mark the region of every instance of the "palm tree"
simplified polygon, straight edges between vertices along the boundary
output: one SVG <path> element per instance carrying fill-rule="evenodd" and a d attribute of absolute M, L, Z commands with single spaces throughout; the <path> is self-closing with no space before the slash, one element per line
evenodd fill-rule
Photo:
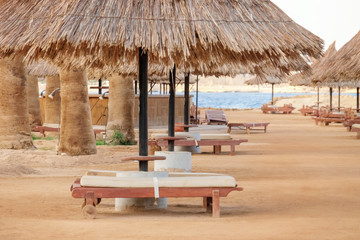
<path fill-rule="evenodd" d="M 54 75 L 48 76 L 46 76 L 46 88 L 45 93 L 46 93 L 44 106 L 45 116 L 44 123 L 53 124 L 59 124 L 60 122 L 60 94 L 56 92 L 53 95 L 52 99 L 48 96 L 54 91 L 56 91 L 56 89 L 60 89 L 60 78 L 58 74 Z"/>
<path fill-rule="evenodd" d="M 86 71 L 82 69 L 75 69 L 73 70 L 60 70 L 60 79 L 61 87 L 60 85 L 61 105 L 61 118 L 60 141 L 58 152 L 60 154 L 64 153 L 68 155 L 80 155 L 97 154 L 94 134 L 92 125 L 90 107 L 88 94 L 87 77 Z"/>
<path fill-rule="evenodd" d="M 39 93 L 38 80 L 37 76 L 29 75 L 27 75 L 27 88 L 28 104 L 29 118 L 29 122 L 32 130 L 35 126 L 41 126 L 42 124 L 41 113 L 39 97 Z"/>
<path fill-rule="evenodd" d="M 108 105 L 109 113 L 107 127 L 107 139 L 110 140 L 115 130 L 122 134 L 126 142 L 134 143 L 135 141 L 134 125 L 133 121 L 134 113 L 134 105 L 135 97 L 133 85 L 133 77 L 124 77 L 118 74 L 113 74 L 109 79 L 109 96 Z"/>
<path fill-rule="evenodd" d="M 14 59 L 8 58 L 0 59 L 0 86 L 1 84 L 0 93 L 0 148 L 15 149 L 30 149 L 34 148 L 32 138 L 30 134 L 30 129 L 28 113 L 27 92 L 25 71 L 23 62 L 21 57 L 15 57 Z"/>

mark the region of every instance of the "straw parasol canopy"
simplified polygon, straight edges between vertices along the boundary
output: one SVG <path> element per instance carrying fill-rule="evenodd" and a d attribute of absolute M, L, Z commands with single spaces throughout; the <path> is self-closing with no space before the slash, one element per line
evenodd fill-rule
<path fill-rule="evenodd" d="M 317 81 L 319 75 L 320 75 L 325 71 L 324 67 L 328 62 L 332 60 L 337 51 L 335 47 L 335 40 L 328 48 L 324 54 L 320 59 L 316 59 L 311 66 L 311 71 L 309 72 L 302 72 L 291 75 L 288 78 L 288 80 L 292 86 L 324 86 Z"/>
<path fill-rule="evenodd" d="M 141 48 L 149 53 L 149 61 L 153 64 L 164 64 L 168 71 L 176 64 L 189 71 L 196 69 L 203 73 L 212 66 L 220 66 L 231 64 L 243 65 L 253 72 L 262 71 L 253 64 L 263 63 L 271 68 L 278 68 L 286 72 L 306 66 L 302 54 L 318 58 L 321 54 L 323 41 L 293 21 L 271 1 L 263 0 L 214 1 L 202 0 L 195 1 L 187 0 L 147 1 L 135 0 L 131 1 L 109 0 L 100 1 L 94 0 L 70 0 L 64 1 L 40 0 L 15 1 L 7 1 L 1 8 L 0 35 L 0 55 L 4 56 L 21 53 L 26 55 L 26 60 L 30 62 L 42 59 L 48 59 L 65 69 L 72 66 L 101 68 L 105 65 L 120 66 L 137 60 L 138 49 Z"/>
<path fill-rule="evenodd" d="M 360 32 L 358 32 L 352 39 L 341 48 L 339 50 L 323 67 L 324 71 L 316 75 L 317 79 L 313 79 L 311 80 L 321 82 L 326 84 L 331 83 L 338 82 L 338 85 L 349 85 L 351 82 L 358 83 L 360 78 Z"/>
<path fill-rule="evenodd" d="M 272 97 L 271 104 L 275 103 L 274 102 L 274 85 L 277 84 L 286 83 L 287 81 L 287 79 L 283 76 L 256 76 L 252 78 L 246 81 L 245 80 L 245 84 L 252 85 L 271 84 L 272 86 Z"/>
<path fill-rule="evenodd" d="M 49 76 L 55 76 L 59 74 L 58 68 L 55 66 L 43 60 L 39 60 L 38 62 L 34 63 L 31 64 L 26 67 L 27 69 L 27 73 L 30 75 L 42 77 Z"/>

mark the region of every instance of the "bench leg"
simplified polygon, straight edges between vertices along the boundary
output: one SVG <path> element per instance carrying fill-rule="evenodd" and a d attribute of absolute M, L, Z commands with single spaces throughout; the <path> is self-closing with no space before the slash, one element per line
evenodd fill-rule
<path fill-rule="evenodd" d="M 267 131 L 267 126 L 264 126 L 264 133 L 268 132 Z"/>
<path fill-rule="evenodd" d="M 221 145 L 214 145 L 213 150 L 214 150 L 214 154 L 221 154 Z"/>
<path fill-rule="evenodd" d="M 231 133 L 231 127 L 229 125 L 227 132 L 227 133 Z"/>
<path fill-rule="evenodd" d="M 212 193 L 212 216 L 215 217 L 220 217 L 220 201 L 219 190 L 213 190 Z"/>
<path fill-rule="evenodd" d="M 230 150 L 230 155 L 235 155 L 235 145 L 230 145 L 231 151 Z"/>
<path fill-rule="evenodd" d="M 357 139 L 360 139 L 360 132 L 357 132 Z"/>
<path fill-rule="evenodd" d="M 203 200 L 203 206 L 208 213 L 212 212 L 212 198 L 210 197 L 204 197 Z"/>

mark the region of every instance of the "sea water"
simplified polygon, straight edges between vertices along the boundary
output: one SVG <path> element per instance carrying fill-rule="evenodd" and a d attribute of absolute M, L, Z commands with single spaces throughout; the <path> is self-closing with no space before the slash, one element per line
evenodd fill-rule
<path fill-rule="evenodd" d="M 262 105 L 266 103 L 271 103 L 272 93 L 255 92 L 198 92 L 198 106 L 202 108 L 209 108 L 236 109 L 246 109 L 261 108 Z M 274 98 L 279 97 L 291 97 L 307 95 L 311 95 L 316 96 L 316 93 L 310 92 L 304 93 L 274 93 Z M 191 95 L 193 95 L 193 101 L 196 105 L 196 92 L 191 92 Z M 356 96 L 356 94 L 350 93 L 342 93 L 342 95 L 349 95 Z M 333 97 L 337 96 L 337 93 L 334 93 Z M 180 92 L 176 94 L 181 94 Z"/>

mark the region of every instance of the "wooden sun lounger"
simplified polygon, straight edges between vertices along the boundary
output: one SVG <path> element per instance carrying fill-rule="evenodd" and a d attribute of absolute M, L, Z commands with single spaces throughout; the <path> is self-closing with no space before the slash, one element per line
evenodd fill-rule
<path fill-rule="evenodd" d="M 225 126 L 228 122 L 228 120 L 226 118 L 225 114 L 223 110 L 206 110 L 205 115 L 205 119 L 207 123 L 207 124 L 212 125 L 210 124 L 220 125 L 224 124 Z"/>
<path fill-rule="evenodd" d="M 316 107 L 303 106 L 300 110 L 299 108 L 300 113 L 304 116 L 310 115 L 313 116 L 318 115 L 318 111 L 319 111 L 317 107 L 315 106 Z"/>
<path fill-rule="evenodd" d="M 343 123 L 345 120 L 345 118 L 328 117 L 315 117 L 314 119 L 317 126 L 320 123 L 325 124 L 323 125 L 327 126 L 331 123 Z"/>
<path fill-rule="evenodd" d="M 261 108 L 262 112 L 267 114 L 268 113 L 276 113 L 291 114 L 292 112 L 295 108 L 290 104 L 283 104 L 285 105 L 280 107 L 272 105 L 264 104 Z"/>
<path fill-rule="evenodd" d="M 235 146 L 239 145 L 244 142 L 248 142 L 248 140 L 246 139 L 241 139 L 237 140 L 233 139 L 206 139 L 200 140 L 188 139 L 186 140 L 177 140 L 174 142 L 175 146 L 213 146 L 213 153 L 216 154 L 221 154 L 221 147 L 225 145 L 231 146 L 230 147 L 230 155 L 235 155 Z M 167 147 L 168 145 L 168 141 L 163 140 L 159 140 L 149 139 L 148 141 L 148 145 L 154 146 Z"/>
<path fill-rule="evenodd" d="M 231 133 L 231 128 L 234 127 L 241 127 L 245 128 L 247 134 L 250 134 L 250 130 L 262 130 L 263 130 L 265 134 L 267 130 L 267 126 L 269 125 L 268 121 L 267 123 L 228 123 L 228 128 L 227 133 Z M 260 126 L 260 129 L 259 128 Z"/>
<path fill-rule="evenodd" d="M 33 131 L 38 132 L 40 132 L 45 138 L 45 132 L 59 132 L 60 130 L 61 129 L 57 127 L 41 126 L 36 126 L 33 130 Z M 96 139 L 96 134 L 98 134 L 106 131 L 102 130 L 103 129 L 94 129 L 94 134 Z"/>
<path fill-rule="evenodd" d="M 353 124 L 351 130 L 351 132 L 356 132 L 357 134 L 357 139 L 360 139 L 360 124 Z"/>
<path fill-rule="evenodd" d="M 347 126 L 347 130 L 350 131 L 352 130 L 352 126 L 355 124 L 360 124 L 360 118 L 357 118 L 353 119 L 346 119 L 343 124 L 346 128 Z"/>
<path fill-rule="evenodd" d="M 77 178 L 72 185 L 70 189 L 74 198 L 80 198 L 84 199 L 83 209 L 82 210 L 85 217 L 91 218 L 95 218 L 96 214 L 96 210 L 95 206 L 99 204 L 102 198 L 154 198 L 155 196 L 154 187 L 139 188 L 131 187 L 85 187 L 80 185 L 80 178 Z M 160 198 L 179 197 L 203 197 L 203 205 L 207 212 L 212 212 L 212 217 L 220 217 L 220 197 L 226 197 L 231 191 L 242 191 L 242 188 L 236 186 L 234 187 L 159 187 L 158 192 Z"/>

